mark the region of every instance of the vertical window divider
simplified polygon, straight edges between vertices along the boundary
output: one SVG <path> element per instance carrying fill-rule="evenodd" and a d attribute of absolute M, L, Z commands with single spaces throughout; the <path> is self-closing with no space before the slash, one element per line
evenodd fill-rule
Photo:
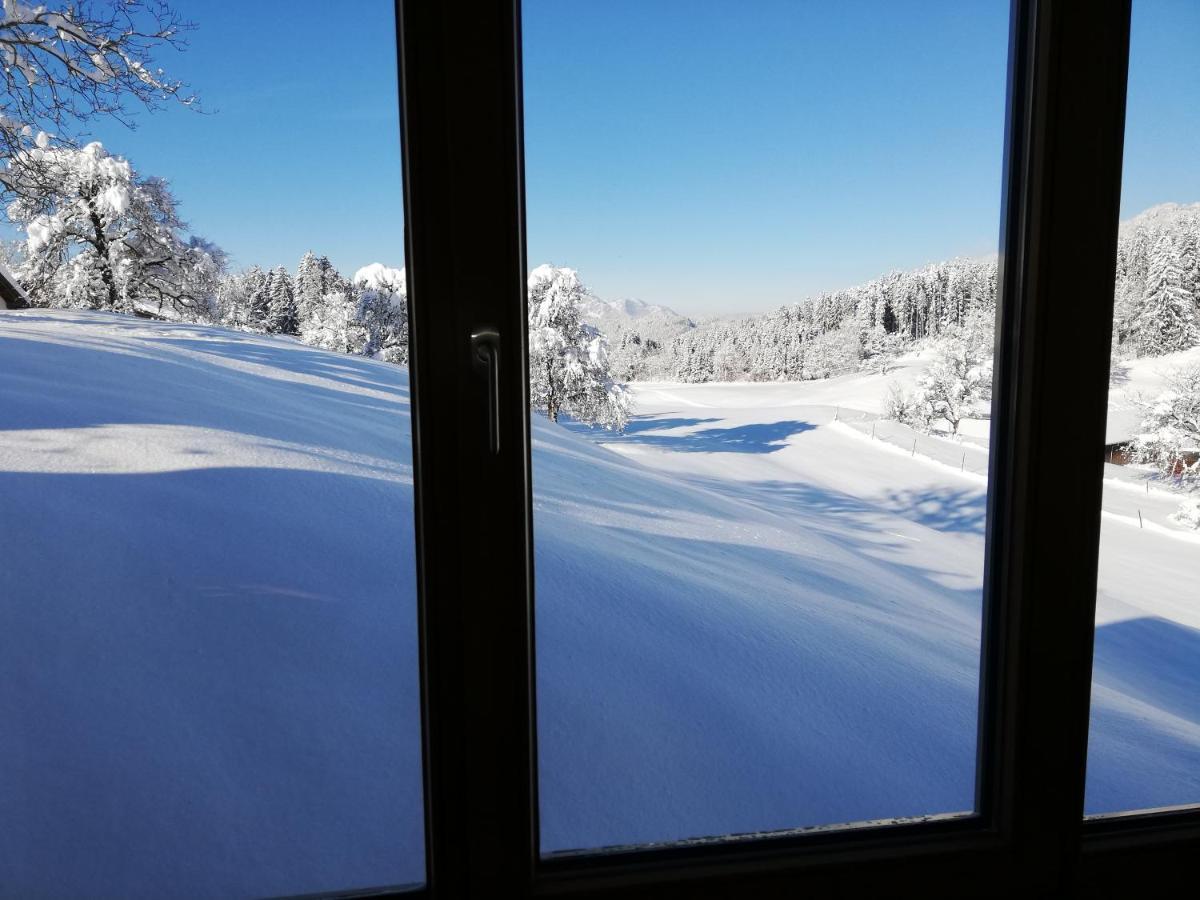
<path fill-rule="evenodd" d="M 528 891 L 536 848 L 532 670 L 531 535 L 523 173 L 520 100 L 519 3 L 512 0 L 483 4 L 397 2 L 408 282 L 412 341 L 411 372 L 425 779 L 427 882 L 434 897 L 522 896 Z"/>
<path fill-rule="evenodd" d="M 1025 57 L 1011 86 L 1006 154 L 1009 166 L 1001 251 L 1002 324 L 997 358 L 991 483 L 994 491 L 989 517 L 988 628 L 995 629 L 998 651 L 982 681 L 993 736 L 981 744 L 993 755 L 985 760 L 981 804 L 1011 843 L 1014 865 L 1029 892 L 1068 890 L 1079 855 L 1087 753 L 1109 357 L 1119 211 L 1130 15 L 1129 0 L 1101 4 L 1018 0 L 1014 19 L 1025 31 L 1015 41 Z"/>

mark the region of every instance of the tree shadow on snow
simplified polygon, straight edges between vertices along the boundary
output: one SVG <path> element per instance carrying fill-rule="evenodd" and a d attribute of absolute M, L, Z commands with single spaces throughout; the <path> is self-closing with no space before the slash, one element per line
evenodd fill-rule
<path fill-rule="evenodd" d="M 784 448 L 791 436 L 815 429 L 813 424 L 794 420 L 768 423 L 755 423 L 725 428 L 705 428 L 680 434 L 657 434 L 648 432 L 664 429 L 685 427 L 717 420 L 711 419 L 669 419 L 628 427 L 624 435 L 611 439 L 615 442 L 643 444 L 677 452 L 736 453 L 770 453 Z"/>
<path fill-rule="evenodd" d="M 887 502 L 895 513 L 925 526 L 944 532 L 961 532 L 984 535 L 986 523 L 987 495 L 974 489 L 951 489 L 943 488 L 893 492 L 887 496 Z"/>

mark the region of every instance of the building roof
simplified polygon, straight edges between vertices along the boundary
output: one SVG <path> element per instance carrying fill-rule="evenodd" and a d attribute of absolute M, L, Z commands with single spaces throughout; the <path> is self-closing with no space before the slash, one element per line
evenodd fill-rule
<path fill-rule="evenodd" d="M 5 264 L 0 261 L 0 309 L 14 309 L 25 308 L 30 305 L 28 296 L 23 288 Z"/>

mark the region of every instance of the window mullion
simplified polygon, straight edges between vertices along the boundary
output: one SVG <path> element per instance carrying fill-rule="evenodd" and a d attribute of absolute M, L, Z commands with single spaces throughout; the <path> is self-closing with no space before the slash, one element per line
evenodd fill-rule
<path fill-rule="evenodd" d="M 989 624 L 1000 652 L 984 678 L 985 708 L 992 710 L 981 801 L 1012 840 L 1016 864 L 1033 891 L 1063 888 L 1078 855 L 1083 810 L 1101 501 L 1102 466 L 1119 207 L 1130 11 L 1129 2 L 1098 4 L 1042 2 L 1018 2 L 1016 20 L 1023 29 L 1024 81 L 1014 81 L 1008 122 L 1009 192 L 1006 197 L 1001 256 L 1004 325 L 997 359 L 989 591 Z"/>
<path fill-rule="evenodd" d="M 411 367 L 420 595 L 428 873 L 434 897 L 496 896 L 526 889 L 532 868 L 534 791 L 532 743 L 529 453 L 526 367 L 525 280 L 516 0 L 489 4 L 398 2 L 407 258 L 413 346 Z"/>

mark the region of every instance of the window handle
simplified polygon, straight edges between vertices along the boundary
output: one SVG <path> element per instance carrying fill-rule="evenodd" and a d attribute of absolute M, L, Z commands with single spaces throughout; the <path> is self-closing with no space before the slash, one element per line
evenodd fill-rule
<path fill-rule="evenodd" d="M 492 328 L 481 328 L 471 334 L 472 353 L 476 369 L 486 368 L 488 408 L 488 442 L 490 451 L 494 456 L 500 453 L 500 398 L 499 373 L 500 336 L 498 331 Z"/>

